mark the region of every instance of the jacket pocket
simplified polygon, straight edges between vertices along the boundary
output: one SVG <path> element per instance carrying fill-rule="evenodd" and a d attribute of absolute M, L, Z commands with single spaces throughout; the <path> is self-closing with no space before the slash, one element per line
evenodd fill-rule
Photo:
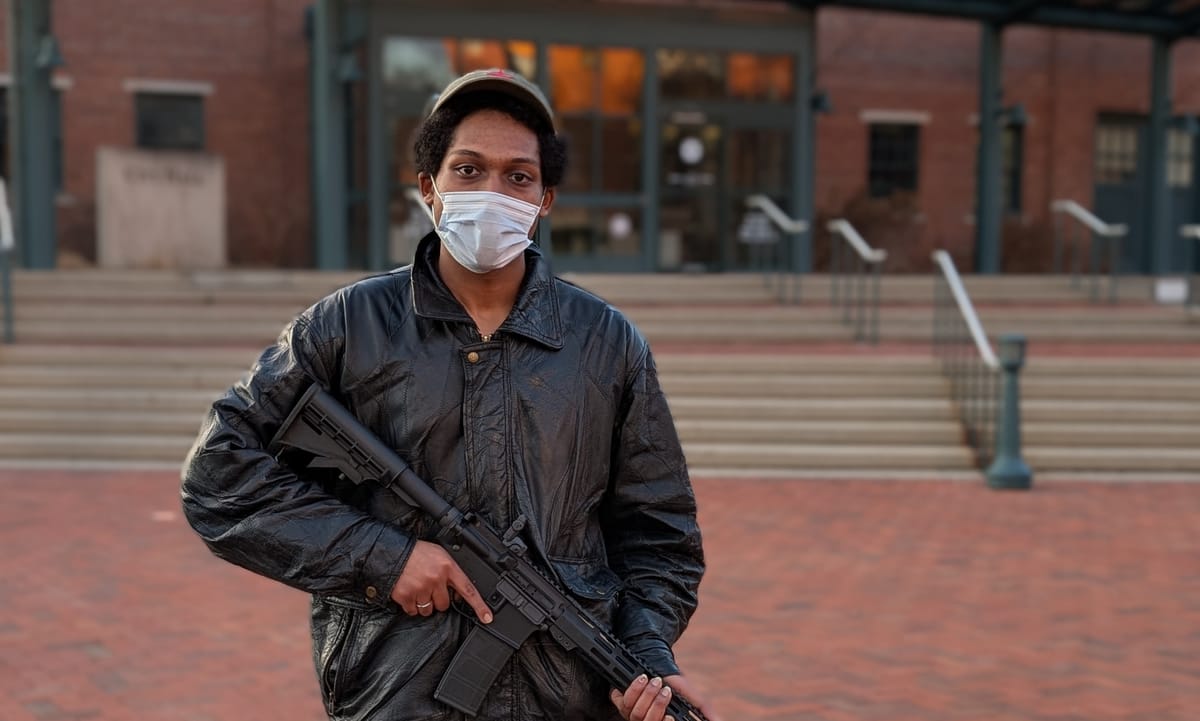
<path fill-rule="evenodd" d="M 457 614 L 441 613 L 428 617 L 413 617 L 342 597 L 322 596 L 313 600 L 313 645 L 322 695 L 330 719 L 354 719 L 377 718 L 434 720 L 443 717 L 448 709 L 433 699 L 433 691 L 457 646 L 454 642 L 462 623 Z"/>
<path fill-rule="evenodd" d="M 313 639 L 314 661 L 316 665 L 322 697 L 327 714 L 332 717 L 346 681 L 349 648 L 356 633 L 361 614 L 365 612 L 365 606 L 345 599 L 324 597 L 313 601 L 311 626 Z"/>
<path fill-rule="evenodd" d="M 607 626 L 611 627 L 620 589 L 622 584 L 619 577 L 601 560 L 551 557 L 550 561 L 558 577 L 569 592 L 588 610 Z"/>

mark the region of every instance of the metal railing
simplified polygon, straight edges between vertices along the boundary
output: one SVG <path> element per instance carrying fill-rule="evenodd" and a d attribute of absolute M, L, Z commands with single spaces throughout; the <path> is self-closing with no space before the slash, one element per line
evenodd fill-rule
<path fill-rule="evenodd" d="M 0 297 L 3 303 L 3 342 L 7 344 L 15 343 L 13 300 L 11 268 L 11 257 L 15 247 L 11 215 L 7 198 L 7 190 L 4 180 L 0 177 Z"/>
<path fill-rule="evenodd" d="M 854 326 L 854 340 L 877 344 L 879 340 L 880 294 L 882 267 L 887 257 L 887 251 L 870 247 L 852 225 L 846 219 L 835 219 L 826 224 L 831 236 L 831 303 L 835 313 L 840 312 L 843 324 Z M 868 284 L 871 288 L 870 298 L 866 297 Z"/>
<path fill-rule="evenodd" d="M 952 398 L 962 424 L 966 441 L 974 453 L 977 466 L 985 472 L 990 486 L 997 488 L 1030 488 L 1032 473 L 1022 459 L 1020 447 L 1019 372 L 1024 363 L 1025 339 L 1017 334 L 1001 338 L 1001 356 L 997 357 L 983 330 L 982 326 L 950 256 L 945 250 L 933 252 L 933 261 L 940 272 L 935 274 L 933 344 L 933 353 L 949 383 Z"/>
<path fill-rule="evenodd" d="M 1109 280 L 1108 297 L 1109 302 L 1116 302 L 1122 240 L 1128 233 L 1128 225 L 1106 223 L 1073 200 L 1055 200 L 1050 204 L 1054 220 L 1053 269 L 1054 273 L 1063 273 L 1064 251 L 1071 251 L 1072 258 L 1071 281 L 1073 287 L 1079 287 L 1082 265 L 1083 243 L 1079 242 L 1081 234 L 1087 241 L 1088 271 L 1090 278 L 1090 297 L 1093 302 L 1099 300 L 1099 280 L 1101 273 L 1102 257 L 1106 250 Z M 1076 225 L 1065 224 L 1064 215 L 1079 221 Z M 1074 228 L 1074 233 L 1069 233 L 1068 228 Z"/>
<path fill-rule="evenodd" d="M 800 303 L 800 274 L 792 271 L 792 259 L 799 254 L 799 236 L 810 228 L 806 220 L 792 218 L 776 205 L 770 197 L 762 194 L 756 194 L 746 197 L 746 206 L 764 214 L 778 230 L 782 231 L 789 239 L 788 244 L 781 243 L 776 239 L 769 242 L 749 242 L 751 252 L 760 257 L 752 259 L 752 266 L 757 261 L 763 263 L 764 283 L 775 292 L 778 300 L 783 303 Z M 772 253 L 774 258 L 762 257 L 767 253 Z"/>
<path fill-rule="evenodd" d="M 1192 313 L 1200 312 L 1200 224 L 1189 224 L 1181 227 L 1180 232 L 1184 238 L 1192 238 L 1195 242 L 1187 256 L 1190 260 L 1191 267 L 1187 268 L 1188 278 L 1187 296 L 1185 300 L 1185 312 Z"/>

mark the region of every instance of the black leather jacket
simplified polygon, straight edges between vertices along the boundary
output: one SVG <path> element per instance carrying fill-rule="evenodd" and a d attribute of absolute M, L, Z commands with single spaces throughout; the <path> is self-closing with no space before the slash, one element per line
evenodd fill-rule
<path fill-rule="evenodd" d="M 416 539 L 433 537 L 432 522 L 388 491 L 293 474 L 263 450 L 299 396 L 314 380 L 329 390 L 454 505 L 476 510 L 501 531 L 521 513 L 528 519 L 524 537 L 534 561 L 552 569 L 563 586 L 600 618 L 659 674 L 677 673 L 671 649 L 694 610 L 704 563 L 693 495 L 676 431 L 646 341 L 627 319 L 604 301 L 553 276 L 537 249 L 526 251 L 527 274 L 514 309 L 493 337 L 486 342 L 436 273 L 437 237 L 432 233 L 421 242 L 414 265 L 355 283 L 324 298 L 290 324 L 249 373 L 214 404 L 182 470 L 182 500 L 188 521 L 217 556 L 312 594 L 313 651 L 326 710 L 333 719 L 455 719 L 463 716 L 433 699 L 433 690 L 470 625 L 455 611 L 410 618 L 388 596 Z M 519 651 L 492 688 L 478 719 L 617 719 L 605 689 L 583 663 L 537 633 Z"/>

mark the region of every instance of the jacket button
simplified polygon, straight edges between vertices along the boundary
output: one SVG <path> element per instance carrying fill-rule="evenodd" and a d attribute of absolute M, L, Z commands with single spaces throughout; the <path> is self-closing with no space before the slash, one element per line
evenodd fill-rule
<path fill-rule="evenodd" d="M 368 586 L 365 590 L 365 594 L 368 599 L 374 600 L 378 596 L 378 592 L 375 586 Z"/>
<path fill-rule="evenodd" d="M 479 362 L 479 353 L 472 351 L 467 354 L 467 361 L 473 364 Z"/>

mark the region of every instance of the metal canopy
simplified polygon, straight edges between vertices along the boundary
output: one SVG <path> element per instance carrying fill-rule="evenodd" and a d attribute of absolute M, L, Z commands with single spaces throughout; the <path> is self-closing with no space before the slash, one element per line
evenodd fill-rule
<path fill-rule="evenodd" d="M 1029 24 L 1158 36 L 1171 40 L 1200 34 L 1200 0 L 791 0 L 793 5 L 812 9 L 821 6 L 836 6 L 946 16 L 1000 25 Z"/>

